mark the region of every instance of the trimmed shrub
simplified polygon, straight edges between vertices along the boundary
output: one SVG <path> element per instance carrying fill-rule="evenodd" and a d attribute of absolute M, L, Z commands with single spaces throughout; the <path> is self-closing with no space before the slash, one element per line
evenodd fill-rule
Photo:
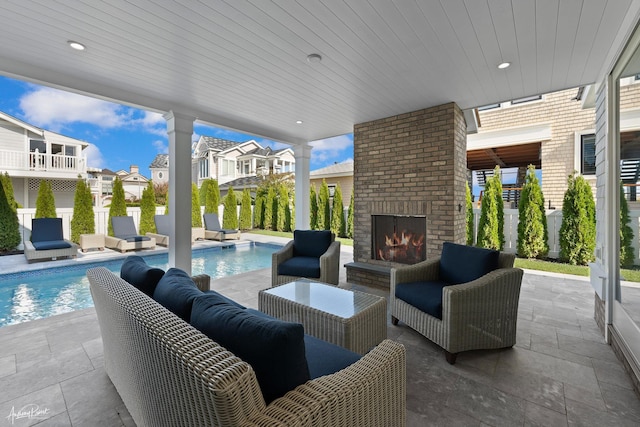
<path fill-rule="evenodd" d="M 352 189 L 348 211 L 347 222 L 347 237 L 353 239 L 354 233 L 354 193 L 353 189 Z"/>
<path fill-rule="evenodd" d="M 247 187 L 243 190 L 240 209 L 239 226 L 240 230 L 246 230 L 250 229 L 252 225 L 251 214 L 251 196 L 250 191 Z"/>
<path fill-rule="evenodd" d="M 191 207 L 192 205 L 191 214 L 191 227 L 202 227 L 202 218 L 199 197 L 199 192 L 196 184 L 192 182 L 191 191 Z M 236 219 L 236 227 L 237 225 L 237 217 Z"/>
<path fill-rule="evenodd" d="M 153 185 L 154 194 L 155 200 L 155 204 L 158 206 L 163 206 L 168 205 L 168 183 L 164 182 L 162 183 L 158 183 Z"/>
<path fill-rule="evenodd" d="M 265 199 L 264 195 L 260 194 L 260 195 L 256 194 L 256 198 L 255 202 L 253 220 L 253 226 L 260 229 L 264 228 L 263 220 L 264 214 Z"/>
<path fill-rule="evenodd" d="M 620 184 L 620 267 L 628 267 L 634 265 L 635 252 L 632 244 L 634 236 L 633 231 L 630 226 L 631 219 L 629 213 L 629 208 L 628 203 L 625 197 L 622 182 Z"/>
<path fill-rule="evenodd" d="M 596 239 L 595 212 L 595 204 L 591 187 L 583 177 L 576 172 L 568 177 L 568 188 L 564 195 L 562 211 L 563 215 L 560 231 L 560 260 L 575 265 L 585 265 L 594 259 L 594 252 Z"/>
<path fill-rule="evenodd" d="M 57 217 L 55 204 L 55 200 L 53 192 L 49 181 L 45 180 L 40 181 L 39 189 L 36 201 L 36 207 L 35 218 L 55 218 Z"/>
<path fill-rule="evenodd" d="M 277 213 L 274 215 L 274 203 L 276 203 L 276 197 L 274 187 L 270 186 L 267 193 L 264 203 L 263 216 L 263 228 L 267 230 L 273 229 L 274 216 L 278 214 Z"/>
<path fill-rule="evenodd" d="M 95 216 L 93 208 L 93 202 L 90 188 L 84 180 L 80 179 L 77 183 L 74 198 L 74 205 L 73 214 L 71 222 L 71 240 L 76 243 L 79 243 L 80 234 L 95 234 Z"/>
<path fill-rule="evenodd" d="M 237 229 L 238 227 L 237 200 L 234 192 L 232 187 L 229 187 L 228 192 L 224 200 L 224 205 L 223 220 L 222 227 L 226 229 Z"/>
<path fill-rule="evenodd" d="M 276 231 L 285 231 L 286 223 L 286 210 L 289 204 L 289 196 L 287 187 L 281 182 L 278 186 L 277 206 L 276 225 Z"/>
<path fill-rule="evenodd" d="M 295 227 L 295 207 L 292 200 L 290 200 L 290 204 L 289 202 L 285 207 L 285 227 L 283 231 L 288 232 L 293 231 Z"/>
<path fill-rule="evenodd" d="M 156 228 L 154 218 L 156 210 L 154 185 L 150 180 L 147 186 L 142 193 L 140 205 L 141 212 L 139 230 L 140 235 L 144 235 L 148 232 L 152 233 L 156 233 Z"/>
<path fill-rule="evenodd" d="M 468 182 L 465 183 L 466 189 L 466 244 L 470 246 L 474 245 L 474 222 L 473 205 L 470 188 Z"/>
<path fill-rule="evenodd" d="M 205 213 L 213 213 L 218 214 L 218 210 L 220 203 L 220 193 L 218 184 L 217 180 L 213 179 L 207 179 L 203 185 L 203 187 L 206 183 L 205 202 Z"/>
<path fill-rule="evenodd" d="M 0 174 L 0 183 L 4 188 L 4 192 L 10 207 L 15 211 L 21 207 L 15 199 L 14 189 L 13 188 L 11 178 L 7 172 L 3 173 L 5 174 Z"/>
<path fill-rule="evenodd" d="M 319 194 L 318 225 L 318 229 L 323 230 L 330 230 L 331 226 L 330 205 L 330 198 L 329 189 L 327 184 L 325 180 L 323 179 Z"/>
<path fill-rule="evenodd" d="M 122 181 L 116 176 L 113 183 L 113 191 L 111 203 L 109 210 L 108 223 L 108 235 L 113 236 L 113 230 L 111 222 L 111 218 L 115 216 L 127 216 L 124 191 Z M 168 203 L 165 208 L 168 210 Z"/>
<path fill-rule="evenodd" d="M 496 172 L 493 177 L 487 180 L 484 191 L 481 203 L 481 214 L 478 227 L 477 242 L 477 246 L 492 249 L 501 250 L 504 243 L 504 237 L 502 232 L 503 224 L 501 228 L 500 223 L 504 221 L 504 213 L 501 181 L 499 168 L 496 166 Z"/>
<path fill-rule="evenodd" d="M 206 195 L 208 188 L 210 184 L 210 179 L 205 179 L 202 183 L 199 189 L 199 200 L 201 204 L 201 206 L 206 206 Z"/>
<path fill-rule="evenodd" d="M 4 185 L 0 185 L 0 252 L 5 252 L 15 249 L 21 242 L 20 228 L 17 213 L 9 203 L 8 199 L 5 193 L 5 189 Z"/>
<path fill-rule="evenodd" d="M 318 230 L 318 200 L 315 188 L 315 186 L 311 184 L 310 189 L 310 230 Z"/>
<path fill-rule="evenodd" d="M 342 198 L 341 188 L 339 184 L 337 184 L 335 190 L 333 200 L 332 212 L 331 217 L 331 230 L 336 236 L 341 237 L 346 237 L 346 227 L 344 215 L 344 208 Z"/>
<path fill-rule="evenodd" d="M 535 167 L 530 165 L 525 179 L 525 183 L 522 189 L 518 208 L 519 214 L 517 252 L 520 257 L 531 258 L 537 258 L 545 256 L 548 252 L 548 237 L 547 224 L 545 212 L 545 203 L 542 191 L 535 173 Z"/>

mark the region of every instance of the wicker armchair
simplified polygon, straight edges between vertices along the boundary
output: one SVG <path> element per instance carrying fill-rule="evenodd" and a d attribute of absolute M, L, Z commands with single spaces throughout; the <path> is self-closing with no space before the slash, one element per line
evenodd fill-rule
<path fill-rule="evenodd" d="M 340 242 L 335 240 L 335 235 L 328 231 L 294 230 L 294 239 L 286 244 L 283 248 L 272 255 L 272 286 L 276 286 L 293 281 L 300 278 L 316 279 L 320 282 L 337 285 L 339 281 L 340 251 Z M 299 269 L 300 265 L 295 263 L 296 259 L 309 258 L 315 258 L 316 265 L 319 260 L 319 270 L 312 272 L 305 270 L 305 266 Z M 290 268 L 293 262 L 293 269 L 282 267 L 288 263 Z M 325 243 L 319 243 L 322 239 Z"/>
<path fill-rule="evenodd" d="M 518 306 L 523 270 L 513 267 L 515 255 L 500 252 L 497 258 L 497 268 L 473 281 L 446 286 L 440 276 L 441 258 L 432 259 L 414 265 L 391 270 L 390 288 L 390 301 L 392 324 L 397 325 L 399 320 L 418 332 L 444 349 L 446 358 L 450 364 L 454 364 L 458 353 L 465 350 L 502 348 L 514 346 L 516 339 L 516 329 Z M 418 308 L 397 296 L 398 285 L 411 283 L 417 284 L 422 282 L 427 286 L 441 284 L 441 319 Z M 460 257 L 459 261 L 463 266 L 469 262 L 469 257 Z M 478 248 L 468 248 L 472 250 L 483 250 Z"/>

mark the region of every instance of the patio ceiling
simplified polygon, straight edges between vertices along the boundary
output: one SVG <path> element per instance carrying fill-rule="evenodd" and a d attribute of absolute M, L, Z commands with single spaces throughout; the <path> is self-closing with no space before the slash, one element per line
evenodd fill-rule
<path fill-rule="evenodd" d="M 3 0 L 0 5 L 0 74 L 161 112 L 172 110 L 197 117 L 200 122 L 226 127 L 294 144 L 352 132 L 355 124 L 454 101 L 463 109 L 594 83 L 616 54 L 635 23 L 639 8 L 635 0 L 532 1 L 516 0 L 366 1 L 330 0 L 299 2 L 289 0 L 261 1 L 186 1 L 151 0 L 127 1 L 63 0 Z M 88 47 L 82 53 L 68 48 L 67 40 L 79 41 Z M 306 56 L 315 52 L 323 57 L 321 62 L 309 63 Z M 505 70 L 498 70 L 497 65 L 505 60 L 513 64 Z"/>
<path fill-rule="evenodd" d="M 541 168 L 541 159 L 540 154 L 541 146 L 541 142 L 534 142 L 532 143 L 475 150 L 471 150 L 467 151 L 467 168 L 473 171 L 493 169 L 497 164 L 501 169 L 517 167 L 526 167 L 532 163 L 536 168 Z"/>

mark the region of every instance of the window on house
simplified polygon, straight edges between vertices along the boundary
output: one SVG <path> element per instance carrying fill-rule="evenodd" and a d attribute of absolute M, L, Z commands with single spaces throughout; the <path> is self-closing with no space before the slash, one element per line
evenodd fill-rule
<path fill-rule="evenodd" d="M 45 153 L 47 152 L 46 148 L 46 144 L 45 141 L 41 140 L 37 140 L 31 139 L 30 142 L 30 151 L 35 153 L 36 149 L 39 153 Z"/>
<path fill-rule="evenodd" d="M 222 159 L 221 162 L 221 175 L 226 176 L 235 176 L 236 161 L 232 160 Z"/>
<path fill-rule="evenodd" d="M 531 96 L 512 100 L 511 103 L 513 105 L 540 100 L 542 99 L 542 95 L 534 95 L 536 96 Z"/>
<path fill-rule="evenodd" d="M 76 147 L 74 146 L 65 146 L 64 151 L 65 155 L 68 156 L 76 156 Z"/>
<path fill-rule="evenodd" d="M 478 111 L 484 111 L 499 108 L 501 104 L 499 103 L 494 103 L 496 104 L 491 104 L 483 106 L 477 108 Z"/>
<path fill-rule="evenodd" d="M 199 160 L 198 165 L 199 163 L 199 178 L 208 178 L 209 176 L 209 164 L 208 159 L 204 158 Z"/>
<path fill-rule="evenodd" d="M 595 134 L 587 134 L 581 136 L 581 170 L 580 172 L 584 175 L 595 175 L 596 171 L 595 141 Z"/>

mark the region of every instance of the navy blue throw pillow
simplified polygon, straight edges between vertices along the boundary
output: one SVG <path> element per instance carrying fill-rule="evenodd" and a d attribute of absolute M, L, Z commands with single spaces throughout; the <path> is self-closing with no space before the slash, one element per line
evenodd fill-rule
<path fill-rule="evenodd" d="M 318 258 L 326 252 L 331 244 L 331 231 L 327 230 L 294 230 L 293 256 L 299 256 L 314 257 Z"/>
<path fill-rule="evenodd" d="M 142 257 L 133 255 L 126 258 L 121 267 L 120 277 L 144 293 L 152 297 L 158 283 L 164 274 L 164 270 L 149 266 Z"/>
<path fill-rule="evenodd" d="M 199 296 L 203 294 L 196 286 L 192 279 L 182 270 L 175 268 L 170 268 L 159 281 L 153 294 L 153 298 L 159 303 L 187 322 L 190 320 L 193 301 Z"/>
<path fill-rule="evenodd" d="M 440 266 L 439 279 L 450 284 L 457 284 L 466 283 L 475 280 L 496 269 L 498 265 L 499 251 L 457 244 L 450 242 L 444 242 L 440 262 Z"/>
<path fill-rule="evenodd" d="M 201 297 L 194 301 L 190 323 L 207 336 L 251 365 L 256 374 L 264 399 L 268 403 L 310 379 L 305 353 L 304 330 L 301 324 L 288 322 L 257 315 L 249 311 L 225 304 L 217 304 L 206 298 Z"/>

